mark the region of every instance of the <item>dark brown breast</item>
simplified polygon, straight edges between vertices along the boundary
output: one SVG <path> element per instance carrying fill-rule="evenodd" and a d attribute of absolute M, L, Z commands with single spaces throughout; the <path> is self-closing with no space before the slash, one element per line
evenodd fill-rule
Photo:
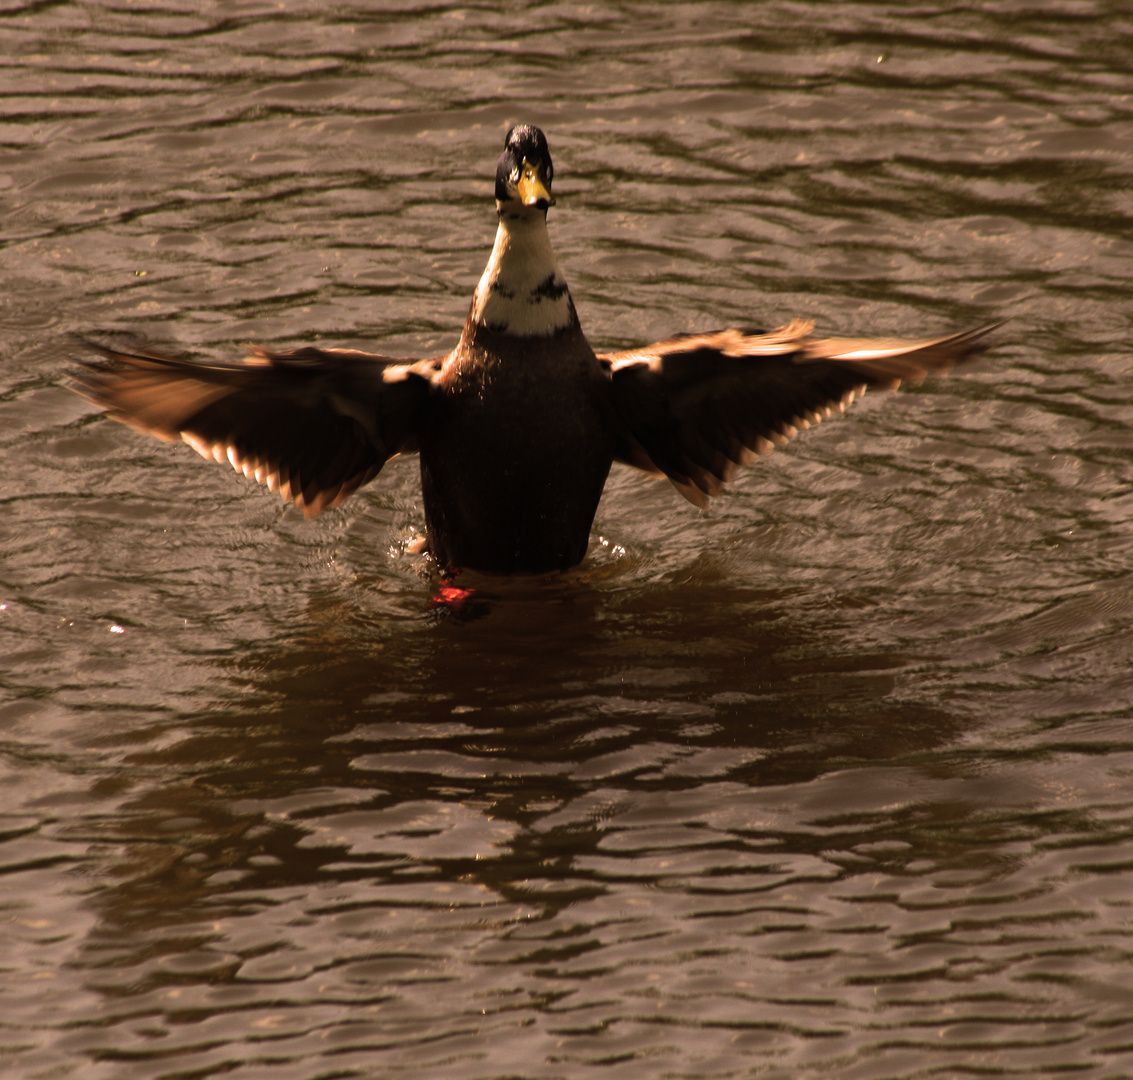
<path fill-rule="evenodd" d="M 550 337 L 518 338 L 497 334 L 483 327 L 467 327 L 460 346 L 448 360 L 435 387 L 419 441 L 424 502 L 430 549 L 442 565 L 500 572 L 542 572 L 562 569 L 579 563 L 586 552 L 591 524 L 614 455 L 614 420 L 609 380 L 577 325 Z"/>

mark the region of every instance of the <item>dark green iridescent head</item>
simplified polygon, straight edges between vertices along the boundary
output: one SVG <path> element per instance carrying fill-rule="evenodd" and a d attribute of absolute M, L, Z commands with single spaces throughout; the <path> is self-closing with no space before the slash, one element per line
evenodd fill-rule
<path fill-rule="evenodd" d="M 556 202 L 551 194 L 553 168 L 546 138 L 539 128 L 529 125 L 517 125 L 510 129 L 505 139 L 505 148 L 497 167 L 495 193 L 497 201 L 502 206 L 508 203 L 545 210 Z"/>

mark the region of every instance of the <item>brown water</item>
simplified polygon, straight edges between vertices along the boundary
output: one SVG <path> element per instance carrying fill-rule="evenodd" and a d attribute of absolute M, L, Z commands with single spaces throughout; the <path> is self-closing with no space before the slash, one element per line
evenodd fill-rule
<path fill-rule="evenodd" d="M 269 3 L 15 3 L 0 4 L 0 326 L 0 777 L 0 1074 L 16 1078 L 471 1078 L 696 1077 L 849 1078 L 1133 1075 L 1133 440 L 1126 421 L 1133 403 L 1133 15 L 1122 0 L 934 5 L 811 2 L 466 6 Z M 680 331 L 812 317 L 831 333 L 921 334 L 1010 315 L 997 349 L 969 373 L 904 395 L 873 398 L 745 473 L 704 517 L 660 483 L 615 469 L 582 568 L 555 581 L 492 585 L 457 619 L 430 613 L 433 583 L 401 545 L 422 522 L 415 461 L 398 461 L 349 504 L 311 523 L 230 472 L 98 418 L 63 386 L 71 334 L 133 330 L 204 358 L 233 357 L 242 342 L 342 344 L 424 356 L 452 345 L 494 234 L 491 177 L 508 122 L 544 125 L 558 166 L 552 234 L 587 331 L 598 347 L 626 346 Z"/>

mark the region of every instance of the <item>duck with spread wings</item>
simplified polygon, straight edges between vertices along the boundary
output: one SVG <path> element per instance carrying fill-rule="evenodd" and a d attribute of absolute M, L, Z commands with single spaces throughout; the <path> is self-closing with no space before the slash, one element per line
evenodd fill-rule
<path fill-rule="evenodd" d="M 200 363 L 94 346 L 101 359 L 84 364 L 74 377 L 73 387 L 113 418 L 164 440 L 184 440 L 204 457 L 227 463 L 292 501 L 310 518 L 343 501 L 399 453 L 418 452 L 429 550 L 442 568 L 498 572 L 545 572 L 569 568 L 584 559 L 593 518 L 611 465 L 615 460 L 669 479 L 682 494 L 701 507 L 739 467 L 845 406 L 868 387 L 889 389 L 941 372 L 975 354 L 993 324 L 929 340 L 818 339 L 801 319 L 771 332 L 736 330 L 678 336 L 630 351 L 596 354 L 584 336 L 569 290 L 552 250 L 546 220 L 552 197 L 553 166 L 543 131 L 526 125 L 510 129 L 496 173 L 497 234 L 458 343 L 448 355 L 424 360 L 399 359 L 348 349 L 306 347 L 288 353 L 256 349 L 238 363 Z"/>

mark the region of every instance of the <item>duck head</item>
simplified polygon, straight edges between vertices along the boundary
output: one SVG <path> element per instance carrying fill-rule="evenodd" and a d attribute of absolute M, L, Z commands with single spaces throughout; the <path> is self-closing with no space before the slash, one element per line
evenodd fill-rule
<path fill-rule="evenodd" d="M 531 125 L 516 125 L 509 130 L 505 139 L 505 147 L 497 166 L 495 191 L 498 213 L 535 209 L 544 212 L 556 203 L 551 192 L 553 165 L 544 133 L 538 128 Z"/>
<path fill-rule="evenodd" d="M 516 125 L 508 131 L 503 152 L 497 166 L 495 186 L 498 226 L 494 247 L 474 296 L 463 340 L 467 343 L 479 328 L 513 337 L 547 337 L 565 331 L 578 329 L 578 319 L 567 286 L 554 255 L 547 229 L 547 211 L 555 201 L 551 193 L 553 166 L 544 132 L 531 125 Z"/>

